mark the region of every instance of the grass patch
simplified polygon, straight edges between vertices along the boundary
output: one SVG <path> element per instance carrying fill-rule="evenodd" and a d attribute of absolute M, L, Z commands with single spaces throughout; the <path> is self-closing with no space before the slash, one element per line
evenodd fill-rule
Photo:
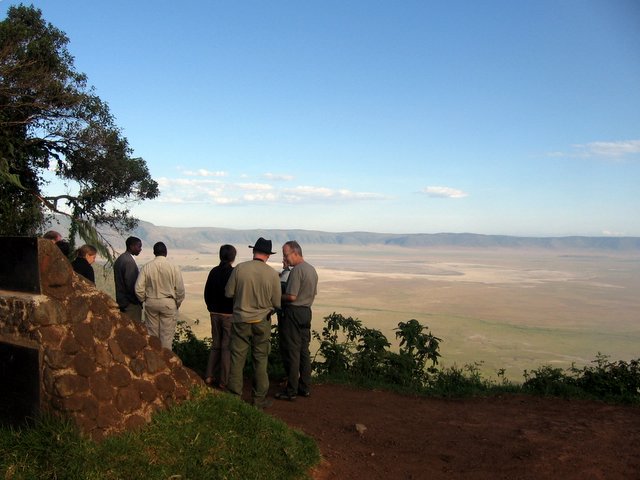
<path fill-rule="evenodd" d="M 82 437 L 69 421 L 47 417 L 38 420 L 34 426 L 16 430 L 0 429 L 0 472 L 4 479 L 138 479 L 293 479 L 306 478 L 310 468 L 320 461 L 319 450 L 312 439 L 230 395 L 215 395 L 201 388 L 193 399 L 168 410 L 157 413 L 150 425 L 139 431 L 113 436 L 98 444 Z"/>

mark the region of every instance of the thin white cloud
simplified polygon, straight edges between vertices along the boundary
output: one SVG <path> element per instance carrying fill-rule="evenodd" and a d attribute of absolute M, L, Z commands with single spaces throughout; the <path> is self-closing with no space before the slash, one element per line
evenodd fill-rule
<path fill-rule="evenodd" d="M 594 142 L 583 145 L 574 145 L 574 147 L 582 150 L 592 156 L 619 157 L 636 154 L 640 153 L 640 140 L 629 140 L 631 141 L 608 142 Z"/>
<path fill-rule="evenodd" d="M 575 144 L 571 146 L 573 150 L 569 152 L 550 152 L 548 156 L 561 157 L 620 159 L 640 154 L 640 140 L 627 140 L 629 141 L 605 142 L 592 142 L 584 144 Z"/>
<path fill-rule="evenodd" d="M 333 189 L 325 187 L 305 186 L 300 186 L 282 190 L 288 201 L 292 202 L 306 200 L 342 200 L 340 201 L 375 199 L 387 198 L 383 195 L 367 192 L 354 192 L 347 189 Z"/>
<path fill-rule="evenodd" d="M 254 193 L 249 193 L 245 194 L 241 197 L 245 202 L 250 203 L 272 203 L 277 202 L 279 198 L 276 193 L 268 192 L 256 192 Z"/>
<path fill-rule="evenodd" d="M 227 173 L 223 171 L 211 171 L 204 169 L 199 169 L 197 170 L 183 170 L 182 173 L 187 176 L 206 177 L 223 177 L 227 176 Z"/>
<path fill-rule="evenodd" d="M 461 190 L 443 186 L 428 186 L 421 191 L 430 197 L 439 198 L 463 198 L 468 196 L 468 194 Z"/>
<path fill-rule="evenodd" d="M 161 194 L 159 201 L 167 203 L 199 203 L 219 205 L 282 204 L 310 204 L 326 202 L 348 202 L 385 199 L 384 195 L 368 192 L 355 192 L 348 189 L 335 189 L 319 186 L 300 185 L 295 187 L 283 188 L 268 183 L 258 182 L 224 182 L 220 180 L 201 177 L 193 178 L 172 178 L 162 177 L 157 180 L 160 186 Z"/>
<path fill-rule="evenodd" d="M 607 236 L 613 236 L 617 237 L 622 236 L 626 236 L 626 233 L 624 232 L 619 232 L 607 230 L 603 230 L 605 231 L 602 231 L 602 235 Z"/>
<path fill-rule="evenodd" d="M 210 185 L 215 185 L 220 184 L 220 180 L 200 179 L 171 178 L 161 177 L 156 180 L 160 187 L 182 186 L 187 187 L 200 187 Z"/>
<path fill-rule="evenodd" d="M 263 178 L 274 181 L 292 181 L 294 178 L 294 176 L 287 174 L 276 174 L 268 172 L 264 174 L 263 173 Z"/>
<path fill-rule="evenodd" d="M 242 190 L 246 190 L 265 191 L 272 190 L 275 188 L 271 185 L 262 183 L 240 183 L 236 186 Z"/>

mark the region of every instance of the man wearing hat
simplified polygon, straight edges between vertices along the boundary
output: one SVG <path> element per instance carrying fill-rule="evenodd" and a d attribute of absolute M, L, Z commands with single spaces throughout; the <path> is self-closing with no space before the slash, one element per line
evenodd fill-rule
<path fill-rule="evenodd" d="M 254 245 L 248 247 L 253 249 L 253 259 L 236 265 L 225 287 L 225 296 L 234 298 L 230 349 L 231 353 L 231 363 L 227 390 L 241 396 L 243 384 L 243 371 L 248 351 L 252 349 L 254 376 L 252 395 L 254 405 L 259 408 L 268 407 L 272 402 L 266 398 L 269 386 L 267 370 L 271 328 L 270 316 L 281 304 L 281 288 L 279 276 L 276 270 L 266 264 L 270 255 L 274 254 L 271 241 L 260 237 Z"/>

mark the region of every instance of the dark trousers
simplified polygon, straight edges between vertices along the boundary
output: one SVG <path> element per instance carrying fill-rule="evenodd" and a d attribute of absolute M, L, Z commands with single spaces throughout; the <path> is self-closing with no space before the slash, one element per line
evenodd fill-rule
<path fill-rule="evenodd" d="M 310 307 L 287 305 L 284 311 L 284 317 L 280 327 L 280 342 L 283 358 L 283 362 L 287 369 L 288 378 L 287 383 L 287 394 L 296 395 L 300 392 L 309 392 L 311 377 L 311 364 L 309 346 L 311 338 L 311 323 L 312 313 Z"/>

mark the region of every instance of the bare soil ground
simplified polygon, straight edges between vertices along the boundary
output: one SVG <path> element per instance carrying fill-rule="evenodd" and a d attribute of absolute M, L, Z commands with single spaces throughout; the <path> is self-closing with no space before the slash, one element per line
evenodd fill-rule
<path fill-rule="evenodd" d="M 338 479 L 537 479 L 640 479 L 640 407 L 614 406 L 595 402 L 509 395 L 489 398 L 439 399 L 405 396 L 383 391 L 366 391 L 346 386 L 322 384 L 313 386 L 311 398 L 298 398 L 293 402 L 274 400 L 274 405 L 265 411 L 309 435 L 317 441 L 323 457 L 322 464 L 312 473 L 315 480 Z"/>

